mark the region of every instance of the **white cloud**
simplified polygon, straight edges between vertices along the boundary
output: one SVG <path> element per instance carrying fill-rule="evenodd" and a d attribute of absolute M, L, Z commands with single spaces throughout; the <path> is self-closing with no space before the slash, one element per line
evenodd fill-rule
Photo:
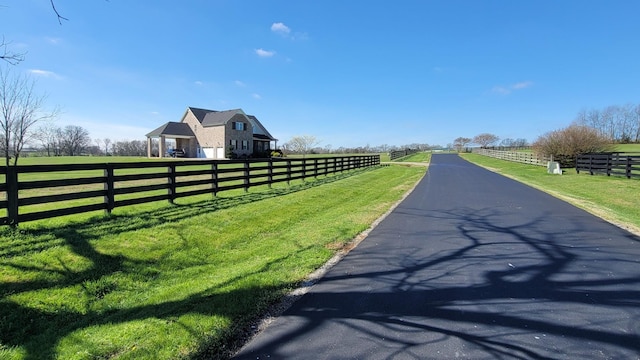
<path fill-rule="evenodd" d="M 54 72 L 45 70 L 37 69 L 30 69 L 28 73 L 38 76 L 56 79 L 62 79 L 62 76 L 59 75 Z"/>
<path fill-rule="evenodd" d="M 525 89 L 531 87 L 534 83 L 530 81 L 525 81 L 521 82 L 506 86 L 494 86 L 490 92 L 502 95 L 507 95 L 513 92 L 514 91 Z"/>
<path fill-rule="evenodd" d="M 289 35 L 291 31 L 290 28 L 283 23 L 281 22 L 277 22 L 279 23 L 273 23 L 271 27 L 271 31 L 280 34 L 284 36 Z"/>
<path fill-rule="evenodd" d="M 263 57 L 270 57 L 274 56 L 276 52 L 274 51 L 270 51 L 259 48 L 261 49 L 256 49 L 255 52 L 258 56 Z"/>
<path fill-rule="evenodd" d="M 503 95 L 507 95 L 507 94 L 511 93 L 511 90 L 507 88 L 500 86 L 496 86 L 492 88 L 492 92 L 495 93 Z"/>
<path fill-rule="evenodd" d="M 55 45 L 59 44 L 62 40 L 63 39 L 50 37 L 45 37 L 45 40 L 49 43 L 53 45 Z"/>
<path fill-rule="evenodd" d="M 263 98 L 258 94 L 256 93 L 253 93 L 252 96 L 253 98 L 259 100 Z"/>
<path fill-rule="evenodd" d="M 271 31 L 282 36 L 283 37 L 292 40 L 307 40 L 309 36 L 305 33 L 301 32 L 297 32 L 293 33 L 291 29 L 288 26 L 281 22 L 271 24 Z"/>
<path fill-rule="evenodd" d="M 194 84 L 198 86 L 202 86 L 204 83 L 201 81 L 195 81 Z"/>
<path fill-rule="evenodd" d="M 234 81 L 235 85 L 239 87 L 246 87 L 246 84 L 243 82 L 239 80 L 235 80 L 237 81 Z"/>
<path fill-rule="evenodd" d="M 512 84 L 512 88 L 516 90 L 521 89 L 527 88 L 533 85 L 533 83 L 529 81 L 525 81 L 523 82 L 517 83 L 513 85 Z"/>

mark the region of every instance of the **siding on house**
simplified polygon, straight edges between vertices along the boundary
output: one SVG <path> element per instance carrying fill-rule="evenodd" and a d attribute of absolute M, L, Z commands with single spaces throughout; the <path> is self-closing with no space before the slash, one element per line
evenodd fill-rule
<path fill-rule="evenodd" d="M 220 111 L 215 111 L 191 107 L 188 107 L 180 123 L 170 123 L 147 134 L 148 139 L 152 137 L 170 137 L 175 134 L 176 148 L 184 149 L 187 157 L 227 158 L 231 151 L 236 156 L 250 156 L 254 154 L 254 150 L 261 151 L 269 147 L 269 141 L 278 141 L 273 138 L 255 116 L 247 115 L 240 109 Z M 168 125 L 176 126 L 182 124 L 190 129 L 189 136 L 183 136 L 168 130 Z"/>
<path fill-rule="evenodd" d="M 245 115 L 240 113 L 233 116 L 225 125 L 225 131 L 226 137 L 225 148 L 228 148 L 233 140 L 236 140 L 237 147 L 231 150 L 237 155 L 240 156 L 245 155 L 250 156 L 253 152 L 253 130 L 250 122 Z M 245 130 L 236 130 L 232 127 L 234 122 L 241 122 L 245 124 Z M 242 149 L 243 140 L 247 145 L 247 149 Z"/>

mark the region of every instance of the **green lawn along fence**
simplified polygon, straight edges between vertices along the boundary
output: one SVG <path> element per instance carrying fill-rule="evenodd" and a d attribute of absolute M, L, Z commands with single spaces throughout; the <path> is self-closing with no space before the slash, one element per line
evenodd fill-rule
<path fill-rule="evenodd" d="M 167 200 L 172 203 L 178 198 L 210 193 L 214 196 L 220 192 L 236 189 L 248 190 L 253 187 L 313 177 L 380 165 L 380 155 L 360 155 L 333 157 L 285 159 L 197 160 L 120 163 L 73 164 L 59 165 L 33 165 L 0 167 L 0 177 L 4 180 L 0 185 L 0 215 L 0 225 L 16 226 L 24 222 L 101 210 L 110 213 L 114 208 L 156 201 Z"/>
<path fill-rule="evenodd" d="M 580 155 L 576 157 L 576 172 L 579 173 L 582 171 L 588 172 L 592 175 L 597 174 L 605 174 L 608 176 L 624 176 L 628 178 L 640 178 L 640 153 L 623 153 L 615 152 L 613 153 L 600 153 Z"/>

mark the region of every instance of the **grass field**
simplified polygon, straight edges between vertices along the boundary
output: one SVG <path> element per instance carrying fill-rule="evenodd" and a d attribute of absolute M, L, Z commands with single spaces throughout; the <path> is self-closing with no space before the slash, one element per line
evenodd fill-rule
<path fill-rule="evenodd" d="M 431 156 L 431 152 L 418 152 L 401 158 L 393 161 L 401 163 L 404 162 L 425 163 L 429 163 Z"/>
<path fill-rule="evenodd" d="M 575 205 L 600 217 L 640 235 L 640 180 L 621 177 L 598 175 L 592 176 L 584 173 L 578 174 L 572 169 L 565 169 L 564 175 L 547 175 L 545 167 L 535 166 L 500 160 L 485 156 L 474 154 L 461 154 L 462 157 L 470 161 L 544 191 Z"/>
<path fill-rule="evenodd" d="M 615 147 L 614 151 L 626 152 L 635 153 L 640 153 L 640 144 L 616 144 Z"/>
<path fill-rule="evenodd" d="M 256 318 L 347 244 L 402 197 L 424 175 L 425 167 L 387 166 L 295 183 L 288 187 L 262 191 L 224 193 L 216 199 L 206 196 L 185 199 L 172 206 L 163 202 L 118 209 L 110 216 L 75 217 L 60 223 L 31 222 L 14 232 L 7 228 L 0 229 L 0 359 L 135 359 L 224 358 Z"/>

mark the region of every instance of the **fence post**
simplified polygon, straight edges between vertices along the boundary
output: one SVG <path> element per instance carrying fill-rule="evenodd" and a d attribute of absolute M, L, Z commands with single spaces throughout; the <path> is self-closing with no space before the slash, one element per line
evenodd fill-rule
<path fill-rule="evenodd" d="M 176 197 L 176 165 L 171 163 L 168 167 L 168 191 L 169 201 L 172 205 L 173 204 Z"/>
<path fill-rule="evenodd" d="M 212 188 L 214 198 L 217 197 L 218 187 L 218 163 L 214 161 L 211 165 Z"/>
<path fill-rule="evenodd" d="M 593 156 L 591 153 L 589 156 L 589 169 L 590 175 L 593 175 L 594 174 L 593 169 Z"/>
<path fill-rule="evenodd" d="M 287 159 L 287 179 L 286 181 L 288 186 L 290 186 L 291 175 L 292 167 L 291 161 L 293 160 Z"/>
<path fill-rule="evenodd" d="M 269 158 L 268 163 L 268 186 L 270 190 L 272 188 L 273 176 L 273 158 Z"/>
<path fill-rule="evenodd" d="M 613 154 L 608 154 L 607 157 L 607 162 L 606 175 L 609 176 L 610 176 L 611 172 L 612 162 L 613 158 Z"/>
<path fill-rule="evenodd" d="M 12 227 L 18 227 L 19 207 L 19 193 L 18 172 L 16 166 L 7 166 L 6 178 L 7 192 L 6 194 L 7 198 L 7 208 L 8 224 Z"/>
<path fill-rule="evenodd" d="M 250 185 L 250 165 L 249 160 L 248 158 L 244 160 L 244 192 L 247 193 L 249 189 Z"/>
<path fill-rule="evenodd" d="M 627 156 L 625 169 L 626 175 L 626 176 L 629 180 L 631 178 L 632 162 L 632 158 L 631 156 Z"/>
<path fill-rule="evenodd" d="M 302 163 L 302 181 L 305 182 L 306 176 L 306 165 L 307 159 L 305 158 L 303 158 Z"/>
<path fill-rule="evenodd" d="M 106 207 L 105 211 L 107 215 L 110 215 L 115 206 L 115 195 L 114 172 L 114 168 L 113 164 L 107 163 L 104 172 L 105 181 L 104 186 L 105 194 L 104 199 L 104 203 Z"/>

